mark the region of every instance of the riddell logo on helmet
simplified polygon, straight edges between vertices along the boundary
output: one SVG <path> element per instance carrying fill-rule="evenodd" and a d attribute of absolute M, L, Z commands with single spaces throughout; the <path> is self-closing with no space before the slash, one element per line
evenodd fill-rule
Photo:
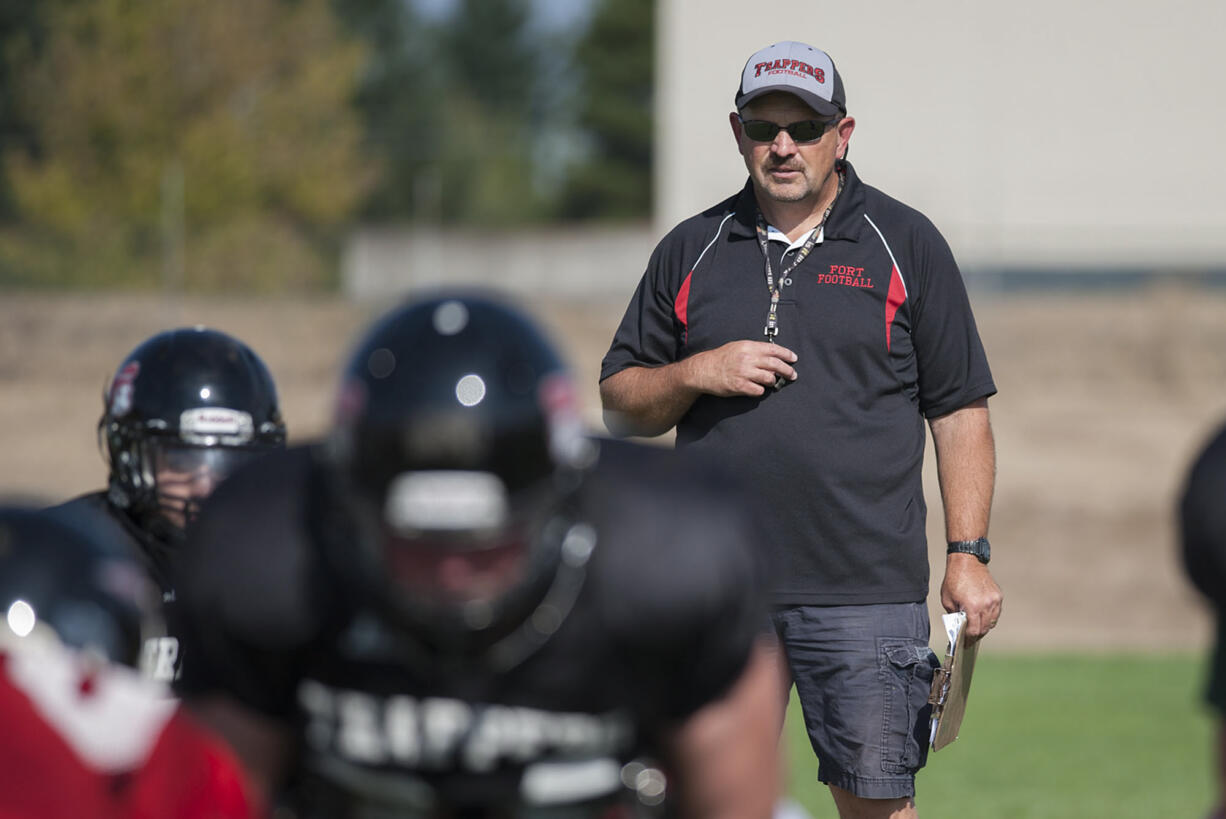
<path fill-rule="evenodd" d="M 825 74 L 823 69 L 814 67 L 802 61 L 793 59 L 780 59 L 769 62 L 755 63 L 755 77 L 759 77 L 763 72 L 772 73 L 778 71 L 785 71 L 792 74 L 797 74 L 810 76 L 819 84 L 825 84 Z"/>
<path fill-rule="evenodd" d="M 227 410 L 217 411 L 210 411 L 206 410 L 195 416 L 195 423 L 202 429 L 229 429 L 236 428 L 236 414 L 232 411 Z"/>
<path fill-rule="evenodd" d="M 252 417 L 248 412 L 218 407 L 188 409 L 181 413 L 179 426 L 181 438 L 185 441 L 202 445 L 212 445 L 219 443 L 226 445 L 240 445 L 252 440 L 254 427 Z"/>

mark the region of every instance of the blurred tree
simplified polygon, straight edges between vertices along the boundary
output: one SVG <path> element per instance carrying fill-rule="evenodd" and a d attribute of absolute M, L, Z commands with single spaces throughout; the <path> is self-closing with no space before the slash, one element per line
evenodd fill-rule
<path fill-rule="evenodd" d="M 653 92 L 654 86 L 654 0 L 599 0 L 589 28 L 579 44 L 575 60 L 580 78 L 577 107 L 579 132 L 585 144 L 584 156 L 569 169 L 557 215 L 564 219 L 644 219 L 650 217 L 652 197 Z"/>
<path fill-rule="evenodd" d="M 643 217 L 650 206 L 650 111 L 652 10 L 650 2 L 605 3 L 602 17 L 585 37 L 591 66 L 578 66 L 591 76 L 588 97 L 576 94 L 575 41 L 586 32 L 590 12 L 570 10 L 565 21 L 545 18 L 550 5 L 525 0 L 452 0 L 426 13 L 412 0 L 334 0 L 338 15 L 369 44 L 373 56 L 363 74 L 356 102 L 364 115 L 368 151 L 379 158 L 384 169 L 362 211 L 367 220 L 384 222 L 413 221 L 437 224 L 509 227 L 558 218 Z M 607 93 L 620 96 L 608 112 L 599 96 Z M 586 8 L 593 0 L 574 0 Z M 565 192 L 566 208 L 558 203 Z"/>
<path fill-rule="evenodd" d="M 373 55 L 363 76 L 356 101 L 365 119 L 368 151 L 381 158 L 383 171 L 365 205 L 363 216 L 375 222 L 413 221 L 437 224 L 505 227 L 540 221 L 551 215 L 550 196 L 556 192 L 561 165 L 542 145 L 543 140 L 558 133 L 566 112 L 560 109 L 561 86 L 556 73 L 569 70 L 571 54 L 568 39 L 546 28 L 528 0 L 457 0 L 427 16 L 406 0 L 335 0 L 339 16 L 369 43 Z"/>
<path fill-rule="evenodd" d="M 40 49 L 45 37 L 42 11 L 46 6 L 19 0 L 0 0 L 0 154 L 11 149 L 31 153 L 37 150 L 34 130 L 18 109 L 16 94 L 18 79 L 33 54 Z M 14 218 L 16 211 L 7 177 L 0 166 L 0 221 Z"/>
<path fill-rule="evenodd" d="M 154 285 L 162 278 L 167 258 L 179 255 L 185 285 L 192 289 L 316 287 L 331 280 L 338 234 L 368 189 L 374 172 L 359 150 L 361 124 L 349 105 L 366 52 L 356 40 L 343 36 L 326 0 L 161 0 L 154 4 L 124 0 L 39 0 L 49 33 L 44 47 L 33 55 L 17 86 L 21 116 L 34 127 L 40 152 L 7 149 L 3 163 L 23 222 L 0 233 L 0 276 L 24 282 Z"/>
<path fill-rule="evenodd" d="M 437 45 L 438 96 L 432 109 L 442 138 L 432 145 L 431 162 L 420 179 L 414 215 L 429 221 L 500 226 L 540 220 L 547 212 L 535 175 L 533 146 L 543 111 L 540 48 L 534 40 L 528 0 L 460 0 L 454 13 L 443 22 Z"/>
<path fill-rule="evenodd" d="M 438 155 L 447 138 L 437 111 L 442 94 L 436 29 L 416 12 L 414 4 L 405 0 L 333 0 L 338 15 L 353 33 L 367 42 L 370 56 L 359 79 L 354 101 L 364 120 L 364 150 L 380 160 L 382 170 L 365 200 L 361 215 L 370 220 L 388 221 L 413 217 L 420 194 L 421 180 L 430 166 L 430 159 Z"/>

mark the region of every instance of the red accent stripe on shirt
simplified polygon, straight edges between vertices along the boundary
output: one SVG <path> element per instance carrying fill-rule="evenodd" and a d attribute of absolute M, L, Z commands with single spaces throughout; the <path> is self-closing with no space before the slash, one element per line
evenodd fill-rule
<path fill-rule="evenodd" d="M 891 327 L 898 309 L 906 301 L 906 291 L 897 266 L 892 266 L 891 275 L 886 304 L 885 324 L 887 351 L 891 348 Z"/>
<path fill-rule="evenodd" d="M 687 315 L 688 317 L 688 300 L 692 275 L 694 271 L 690 271 L 684 280 L 677 294 L 674 304 L 674 312 L 677 318 L 684 327 L 688 328 Z"/>

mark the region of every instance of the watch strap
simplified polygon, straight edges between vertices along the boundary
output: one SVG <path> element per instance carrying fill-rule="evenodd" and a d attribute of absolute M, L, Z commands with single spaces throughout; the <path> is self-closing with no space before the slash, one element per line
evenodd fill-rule
<path fill-rule="evenodd" d="M 947 554 L 962 553 L 972 554 L 979 559 L 981 563 L 986 564 L 990 561 L 990 545 L 986 536 L 971 540 L 949 541 L 947 545 Z"/>

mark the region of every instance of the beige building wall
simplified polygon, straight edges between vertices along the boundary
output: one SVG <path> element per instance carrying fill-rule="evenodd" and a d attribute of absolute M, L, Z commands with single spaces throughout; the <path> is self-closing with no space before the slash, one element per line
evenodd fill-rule
<path fill-rule="evenodd" d="M 1085 0 L 1033 0 L 1027 3 L 973 2 L 969 0 L 879 0 L 869 3 L 779 0 L 758 4 L 729 0 L 658 0 L 656 234 L 737 190 L 746 176 L 726 122 L 741 68 L 751 52 L 771 42 L 796 38 L 829 51 L 844 78 L 850 112 L 858 120 L 849 157 L 863 179 L 925 212 L 939 225 L 966 270 L 1003 268 L 1081 268 L 1226 269 L 1226 106 L 1221 105 L 1226 4 L 1204 0 L 1089 2 Z"/>

